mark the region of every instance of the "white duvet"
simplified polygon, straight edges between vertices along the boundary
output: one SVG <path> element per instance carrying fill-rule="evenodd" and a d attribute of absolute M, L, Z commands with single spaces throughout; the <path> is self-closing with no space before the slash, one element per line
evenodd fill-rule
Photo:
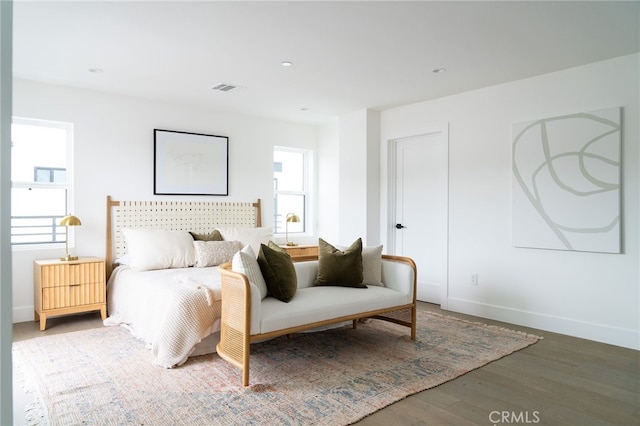
<path fill-rule="evenodd" d="M 153 352 L 154 364 L 167 368 L 183 364 L 194 352 L 196 345 L 213 333 L 220 332 L 220 277 L 217 267 L 167 269 L 147 271 L 137 271 L 126 266 L 119 266 L 113 272 L 107 285 L 108 318 L 103 323 L 108 326 L 122 325 L 128 328 L 134 336 L 144 341 Z"/>

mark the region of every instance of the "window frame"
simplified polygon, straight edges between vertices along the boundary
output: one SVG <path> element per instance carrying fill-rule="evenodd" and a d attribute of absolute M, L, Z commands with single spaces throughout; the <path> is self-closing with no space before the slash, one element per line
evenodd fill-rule
<path fill-rule="evenodd" d="M 304 231 L 289 231 L 287 234 L 301 237 L 313 236 L 312 221 L 312 178 L 313 150 L 305 148 L 298 148 L 282 146 L 274 146 L 273 151 L 275 157 L 276 151 L 298 153 L 303 155 L 303 181 L 302 190 L 297 191 L 285 190 L 277 190 L 275 183 L 275 176 L 273 177 L 274 181 L 273 189 L 274 209 L 274 223 L 277 212 L 275 201 L 278 195 L 302 195 L 304 199 L 303 212 L 294 212 L 300 217 Z M 276 228 L 274 225 L 274 236 L 283 238 L 286 234 L 286 227 L 280 232 L 276 232 Z"/>
<path fill-rule="evenodd" d="M 73 210 L 74 191 L 73 156 L 74 128 L 73 123 L 24 117 L 13 116 L 11 125 L 18 124 L 51 128 L 61 129 L 65 130 L 66 162 L 65 166 L 66 176 L 66 183 L 52 182 L 35 182 L 35 175 L 33 182 L 11 180 L 11 190 L 18 188 L 26 189 L 30 188 L 49 189 L 64 189 L 66 193 L 65 198 L 65 215 L 70 214 Z M 66 244 L 64 240 L 58 241 L 26 243 L 15 243 L 11 240 L 11 245 L 12 251 L 27 251 L 47 249 L 54 249 L 65 248 Z M 74 227 L 68 228 L 68 245 L 70 248 L 75 246 L 75 236 Z M 52 235 L 64 234 L 64 231 L 57 231 Z M 13 227 L 11 224 L 11 238 L 13 235 Z M 11 222 L 13 222 L 14 215 L 11 213 Z"/>

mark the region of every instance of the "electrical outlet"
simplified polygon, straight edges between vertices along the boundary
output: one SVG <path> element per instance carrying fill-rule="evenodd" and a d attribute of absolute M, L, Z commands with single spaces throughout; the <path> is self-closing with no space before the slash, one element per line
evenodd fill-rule
<path fill-rule="evenodd" d="M 478 285 L 478 274 L 476 273 L 472 273 L 471 276 L 471 285 L 476 286 Z"/>

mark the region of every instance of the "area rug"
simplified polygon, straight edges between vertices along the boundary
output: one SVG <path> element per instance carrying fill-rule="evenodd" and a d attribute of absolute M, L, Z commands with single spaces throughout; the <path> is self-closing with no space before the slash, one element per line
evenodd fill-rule
<path fill-rule="evenodd" d="M 106 327 L 37 338 L 14 343 L 14 362 L 27 390 L 34 394 L 35 402 L 28 410 L 27 417 L 31 424 L 58 425 L 341 425 L 350 424 L 407 396 L 434 387 L 535 343 L 539 337 L 427 312 L 418 312 L 417 341 L 410 341 L 408 328 L 376 320 L 359 325 L 357 329 L 346 327 L 276 339 L 252 345 L 250 387 L 242 388 L 240 372 L 214 354 L 191 358 L 179 368 L 165 369 L 152 365 L 152 353 L 122 327 Z"/>

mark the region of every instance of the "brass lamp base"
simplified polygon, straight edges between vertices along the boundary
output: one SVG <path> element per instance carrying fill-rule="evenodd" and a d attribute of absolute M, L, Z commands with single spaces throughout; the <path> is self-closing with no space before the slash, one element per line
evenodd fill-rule
<path fill-rule="evenodd" d="M 78 256 L 74 256 L 69 255 L 62 257 L 59 259 L 62 261 L 71 261 L 78 260 Z"/>
<path fill-rule="evenodd" d="M 292 242 L 287 242 L 286 245 L 289 246 L 296 246 L 299 244 Z"/>

